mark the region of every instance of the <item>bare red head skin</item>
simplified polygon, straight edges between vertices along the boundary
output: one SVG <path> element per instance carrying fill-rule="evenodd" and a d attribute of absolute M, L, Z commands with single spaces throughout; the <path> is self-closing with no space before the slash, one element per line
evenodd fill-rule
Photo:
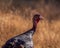
<path fill-rule="evenodd" d="M 36 30 L 37 24 L 39 21 L 43 19 L 42 16 L 38 15 L 40 14 L 35 14 L 33 18 L 33 26 L 34 30 Z"/>

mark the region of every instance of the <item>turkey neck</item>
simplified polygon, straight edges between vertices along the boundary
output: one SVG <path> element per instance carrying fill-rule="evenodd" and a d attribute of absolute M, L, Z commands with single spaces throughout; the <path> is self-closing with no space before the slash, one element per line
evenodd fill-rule
<path fill-rule="evenodd" d="M 37 21 L 33 22 L 33 26 L 32 29 L 33 31 L 32 36 L 35 32 L 37 27 L 37 22 L 35 22 Z"/>
<path fill-rule="evenodd" d="M 32 29 L 29 30 L 24 33 L 24 34 L 31 35 L 33 36 L 36 30 L 37 24 L 39 22 L 34 21 L 33 24 L 33 25 Z"/>
<path fill-rule="evenodd" d="M 34 23 L 33 21 L 33 29 L 35 33 L 37 25 L 37 24 L 36 20 Z"/>

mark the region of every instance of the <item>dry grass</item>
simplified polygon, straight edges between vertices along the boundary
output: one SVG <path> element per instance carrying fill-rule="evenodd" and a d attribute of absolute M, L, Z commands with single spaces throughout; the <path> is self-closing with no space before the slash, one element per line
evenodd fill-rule
<path fill-rule="evenodd" d="M 34 43 L 34 48 L 60 48 L 60 44 L 59 46 L 60 42 L 60 38 L 59 40 L 60 36 L 60 21 L 59 20 L 55 21 L 53 20 L 50 24 L 50 21 L 49 23 L 47 19 L 46 21 L 46 17 L 44 20 L 39 22 L 37 27 L 36 32 L 33 37 Z M 18 15 L 15 15 L 11 13 L 3 14 L 1 12 L 0 17 L 0 48 L 1 48 L 2 45 L 10 38 L 20 34 L 28 30 L 32 27 L 32 17 L 31 15 L 31 19 L 25 19 L 22 17 Z"/>
<path fill-rule="evenodd" d="M 3 10 L 2 8 L 3 12 L 1 10 L 0 13 L 0 48 L 2 47 L 2 44 L 3 46 L 5 42 L 12 37 L 13 37 L 22 33 L 28 30 L 32 27 L 32 18 L 35 13 L 40 13 L 44 18 L 45 19 L 39 22 L 37 27 L 36 32 L 33 37 L 34 44 L 34 48 L 60 48 L 60 10 L 54 6 L 50 4 L 48 5 L 44 5 L 44 4 L 41 6 L 37 5 L 37 8 L 33 10 L 29 7 L 30 8 L 26 8 L 24 7 L 23 6 L 22 11 L 20 11 L 16 10 L 15 12 L 8 10 L 10 11 L 5 12 L 4 8 Z"/>

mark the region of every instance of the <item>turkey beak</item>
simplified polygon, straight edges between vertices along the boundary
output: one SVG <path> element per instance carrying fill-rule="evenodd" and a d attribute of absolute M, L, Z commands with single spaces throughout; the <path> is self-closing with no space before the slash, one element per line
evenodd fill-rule
<path fill-rule="evenodd" d="M 43 16 L 40 16 L 40 20 L 43 20 Z"/>

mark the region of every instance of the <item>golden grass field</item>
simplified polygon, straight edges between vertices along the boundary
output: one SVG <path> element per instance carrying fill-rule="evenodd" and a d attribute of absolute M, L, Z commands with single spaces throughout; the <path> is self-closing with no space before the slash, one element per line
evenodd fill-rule
<path fill-rule="evenodd" d="M 34 48 L 60 48 L 60 10 L 59 9 L 54 7 L 55 6 L 49 5 L 45 5 L 47 6 L 43 6 L 36 8 L 38 9 L 31 10 L 29 7 L 28 9 L 24 8 L 22 9 L 26 9 L 25 10 L 21 12 L 17 10 L 13 13 L 12 11 L 5 13 L 5 10 L 4 12 L 0 11 L 0 48 L 4 45 L 7 40 L 22 33 L 23 33 L 31 28 L 32 28 L 32 23 L 33 25 L 32 21 L 33 15 L 37 13 L 40 13 L 44 18 L 44 20 L 43 20 L 38 23 L 36 31 L 33 37 L 34 44 Z"/>
<path fill-rule="evenodd" d="M 37 27 L 36 32 L 33 37 L 34 43 L 34 48 L 60 48 L 60 21 L 59 20 L 57 21 L 52 21 L 51 25 L 45 18 L 44 20 L 43 20 L 39 22 Z M 8 14 L 0 14 L 0 48 L 1 48 L 2 45 L 10 38 L 20 34 L 30 29 L 31 27 L 32 29 L 32 19 L 25 19 L 18 15 Z M 32 17 L 31 16 L 31 18 L 32 18 Z"/>

